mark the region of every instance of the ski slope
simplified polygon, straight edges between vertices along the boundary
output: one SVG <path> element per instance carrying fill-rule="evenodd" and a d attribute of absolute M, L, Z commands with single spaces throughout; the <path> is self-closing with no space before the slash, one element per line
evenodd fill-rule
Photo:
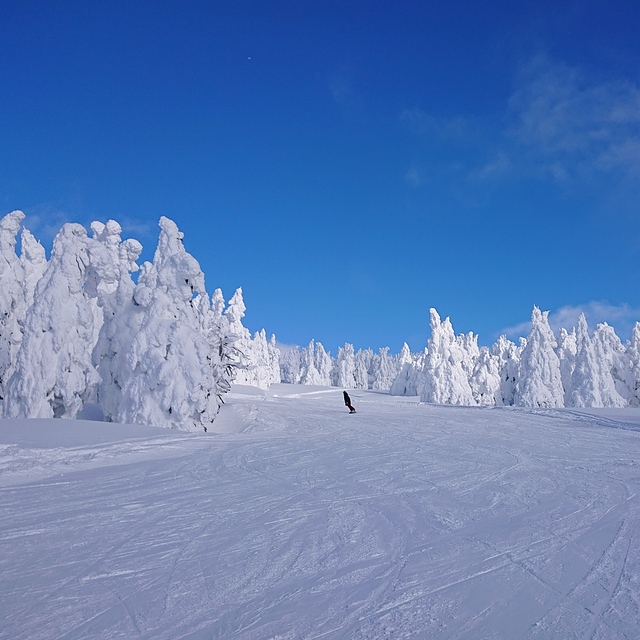
<path fill-rule="evenodd" d="M 529 410 L 438 406 L 372 392 L 352 391 L 356 414 L 350 416 L 342 403 L 342 389 L 274 385 L 268 392 L 236 386 L 215 425 L 216 433 L 186 434 L 163 429 L 82 421 L 0 421 L 0 639 L 22 640 L 116 638 L 167 639 L 463 639 L 640 638 L 640 410 Z"/>

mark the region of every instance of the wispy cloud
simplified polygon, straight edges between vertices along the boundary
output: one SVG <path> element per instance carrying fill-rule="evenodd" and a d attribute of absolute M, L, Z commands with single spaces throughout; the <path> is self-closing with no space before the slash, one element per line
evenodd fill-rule
<path fill-rule="evenodd" d="M 68 222 L 78 222 L 85 225 L 86 221 L 75 219 L 66 211 L 51 204 L 40 204 L 25 209 L 26 216 L 22 226 L 30 230 L 36 238 L 49 250 L 52 246 L 53 240 L 64 224 Z"/>
<path fill-rule="evenodd" d="M 512 168 L 512 161 L 508 154 L 504 150 L 500 150 L 495 156 L 483 165 L 471 170 L 469 176 L 474 180 L 481 181 L 489 179 L 498 179 L 510 172 Z"/>
<path fill-rule="evenodd" d="M 23 226 L 31 231 L 36 238 L 45 248 L 49 253 L 55 237 L 66 222 L 77 222 L 86 228 L 89 235 L 91 235 L 91 222 L 98 220 L 105 222 L 111 217 L 121 224 L 123 238 L 134 238 L 140 241 L 147 250 L 152 251 L 155 247 L 159 231 L 157 225 L 152 222 L 128 216 L 103 216 L 91 214 L 74 215 L 64 208 L 48 203 L 42 203 L 24 209 L 26 215 Z"/>
<path fill-rule="evenodd" d="M 405 175 L 405 181 L 414 187 L 418 187 L 424 182 L 423 177 L 420 171 L 417 167 L 414 166 L 409 168 Z"/>
<path fill-rule="evenodd" d="M 408 127 L 414 134 L 442 140 L 455 140 L 461 142 L 465 140 L 470 136 L 471 130 L 470 124 L 467 118 L 460 116 L 449 118 L 435 116 L 418 107 L 414 107 L 403 111 L 400 116 L 400 121 Z"/>
<path fill-rule="evenodd" d="M 601 82 L 591 81 L 578 69 L 554 62 L 541 54 L 520 70 L 515 89 L 508 102 L 508 117 L 510 124 L 506 134 L 515 144 L 530 153 L 530 159 L 535 162 L 555 180 L 565 180 L 579 175 L 617 171 L 640 177 L 640 87 L 628 80 Z"/>
<path fill-rule="evenodd" d="M 448 163 L 456 153 L 467 178 L 474 182 L 534 174 L 561 183 L 587 179 L 599 174 L 635 179 L 640 178 L 640 86 L 631 80 L 599 81 L 590 78 L 580 70 L 552 60 L 544 55 L 538 55 L 521 68 L 514 79 L 513 89 L 501 112 L 493 113 L 493 124 L 475 114 L 462 114 L 451 117 L 438 117 L 419 107 L 415 107 L 401 111 L 400 120 L 412 133 L 433 144 L 446 145 Z"/>

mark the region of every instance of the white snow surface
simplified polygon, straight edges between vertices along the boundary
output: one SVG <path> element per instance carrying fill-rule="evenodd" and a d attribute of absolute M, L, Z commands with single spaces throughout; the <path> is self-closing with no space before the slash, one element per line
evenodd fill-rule
<path fill-rule="evenodd" d="M 75 420 L 0 420 L 0 638 L 14 640 L 118 638 L 168 639 L 377 639 L 382 638 L 613 639 L 640 638 L 640 409 L 546 409 L 461 407 L 420 404 L 417 397 L 395 397 L 371 391 L 349 391 L 358 413 L 350 415 L 342 403 L 342 389 L 278 384 L 267 390 L 235 386 L 208 434 L 183 433 L 166 429 Z"/>

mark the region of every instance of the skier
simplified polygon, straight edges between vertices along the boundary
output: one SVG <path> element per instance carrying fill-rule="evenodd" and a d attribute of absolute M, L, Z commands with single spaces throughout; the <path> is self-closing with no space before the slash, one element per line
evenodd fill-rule
<path fill-rule="evenodd" d="M 345 406 L 349 407 L 350 413 L 355 413 L 356 411 L 354 407 L 352 406 L 350 397 L 346 391 L 343 392 Z"/>

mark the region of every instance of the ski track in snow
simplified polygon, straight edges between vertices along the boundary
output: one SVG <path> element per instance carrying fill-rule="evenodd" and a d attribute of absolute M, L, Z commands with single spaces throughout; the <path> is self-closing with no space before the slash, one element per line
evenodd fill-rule
<path fill-rule="evenodd" d="M 465 639 L 640 638 L 640 432 L 640 410 L 622 413 L 466 408 L 418 404 L 417 398 L 396 398 L 373 392 L 353 391 L 357 414 L 349 415 L 341 404 L 341 391 L 276 385 L 270 392 L 232 393 L 213 434 L 197 435 L 172 432 L 69 446 L 34 445 L 33 438 L 0 445 L 0 638 L 15 640 L 115 638 L 172 639 Z"/>

